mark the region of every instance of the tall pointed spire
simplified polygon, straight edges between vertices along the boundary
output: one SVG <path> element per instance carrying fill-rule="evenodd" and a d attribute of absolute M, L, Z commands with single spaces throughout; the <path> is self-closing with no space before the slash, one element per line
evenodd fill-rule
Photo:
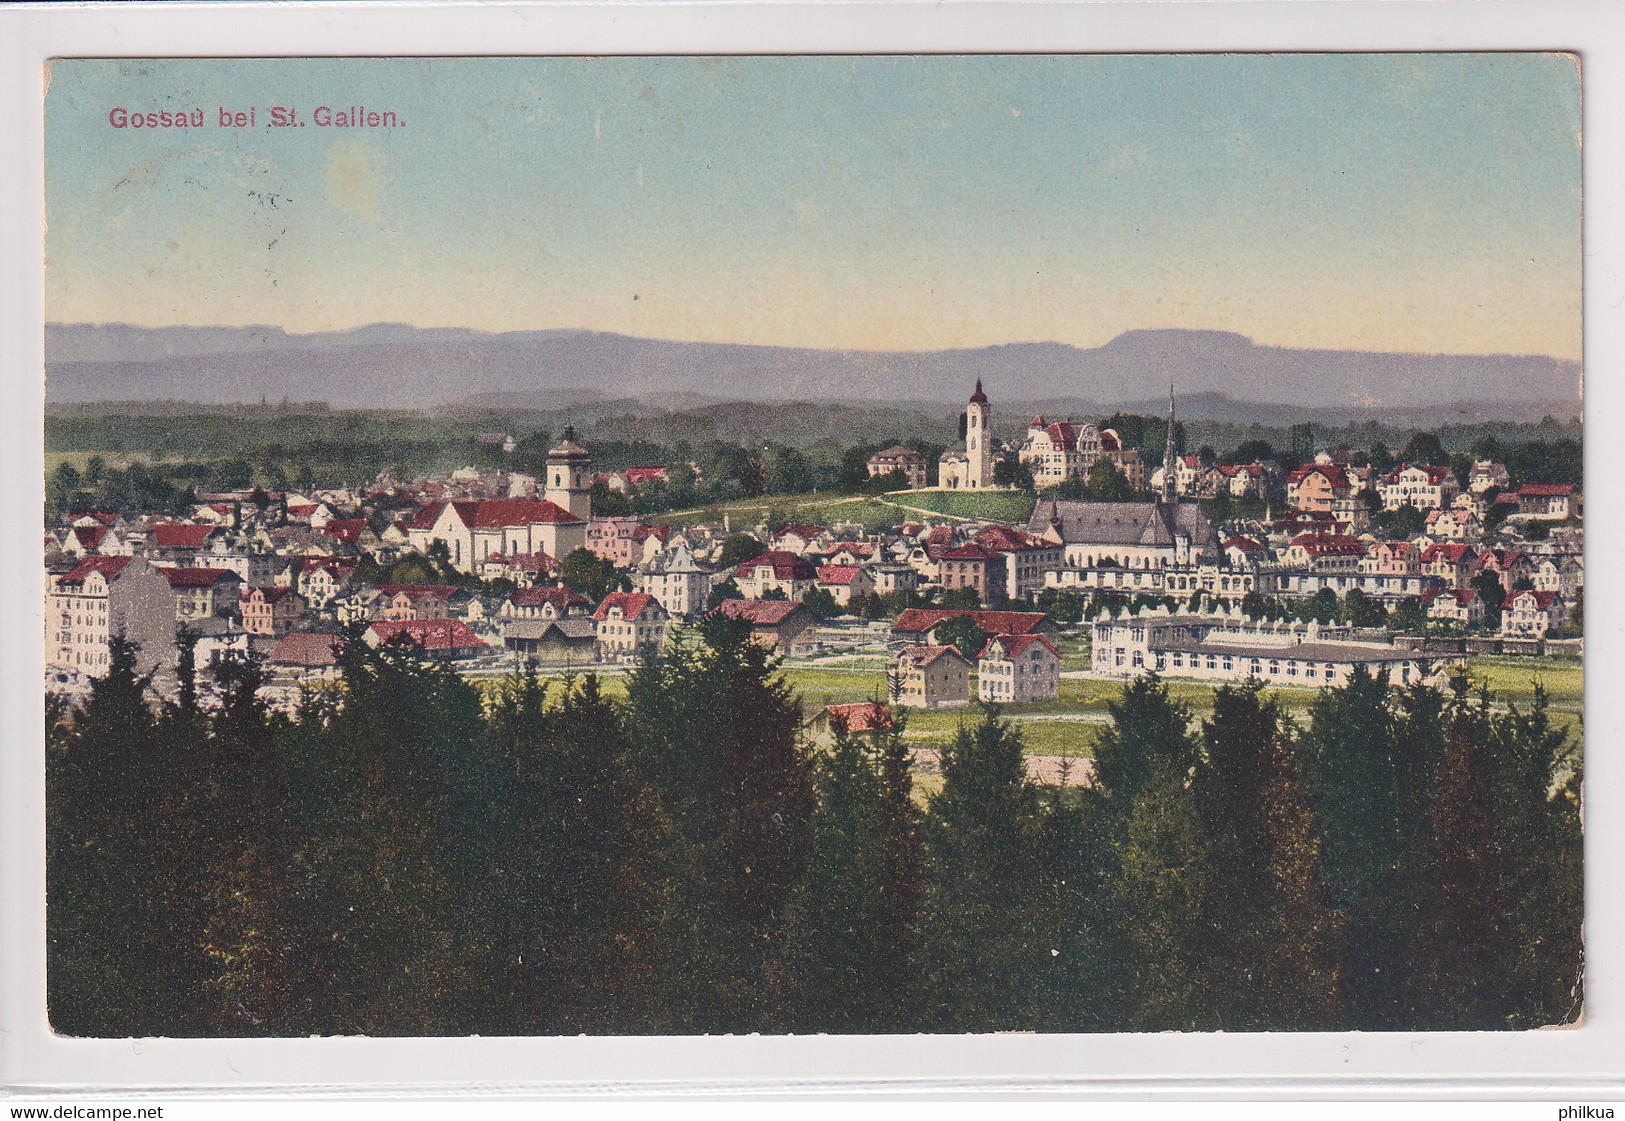
<path fill-rule="evenodd" d="M 1170 402 L 1167 427 L 1161 494 L 1161 500 L 1164 504 L 1172 505 L 1176 499 L 1177 461 L 1175 438 L 1175 409 L 1173 384 L 1170 382 Z"/>

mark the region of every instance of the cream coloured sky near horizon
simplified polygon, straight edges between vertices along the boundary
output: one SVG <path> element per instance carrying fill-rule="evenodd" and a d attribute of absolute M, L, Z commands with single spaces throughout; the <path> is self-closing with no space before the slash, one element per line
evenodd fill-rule
<path fill-rule="evenodd" d="M 1127 329 L 1169 327 L 1231 330 L 1268 345 L 1440 353 L 1532 353 L 1577 360 L 1581 347 L 1579 73 L 1569 55 L 1513 54 L 61 61 L 54 65 L 47 100 L 47 318 L 58 323 L 271 324 L 299 333 L 384 321 L 493 330 L 584 328 L 671 339 L 859 349 L 936 349 L 1027 341 L 1101 345 Z M 202 118 L 202 128 L 115 128 L 118 111 Z M 350 108 L 394 116 L 394 128 L 331 124 Z M 276 105 L 295 111 L 293 127 L 272 125 Z"/>

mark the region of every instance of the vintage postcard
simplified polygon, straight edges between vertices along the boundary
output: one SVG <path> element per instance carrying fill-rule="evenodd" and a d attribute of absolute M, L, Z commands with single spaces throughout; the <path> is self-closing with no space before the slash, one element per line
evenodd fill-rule
<path fill-rule="evenodd" d="M 44 662 L 48 1022 L 61 1038 L 673 1036 L 1533 1030 L 1582 1024 L 1584 537 L 1580 58 L 1569 53 L 1437 53 L 56 59 L 45 96 Z"/>

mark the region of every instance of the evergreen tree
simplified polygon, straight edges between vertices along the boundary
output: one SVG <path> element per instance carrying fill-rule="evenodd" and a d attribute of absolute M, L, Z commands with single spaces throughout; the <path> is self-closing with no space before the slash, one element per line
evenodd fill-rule
<path fill-rule="evenodd" d="M 699 643 L 677 644 L 648 659 L 629 677 L 629 723 L 637 765 L 647 774 L 674 829 L 674 853 L 668 872 L 682 929 L 672 933 L 676 985 L 673 1014 L 690 1031 L 746 1030 L 773 1021 L 781 1014 L 783 993 L 772 963 L 782 960 L 783 912 L 804 867 L 811 838 L 810 819 L 816 802 L 810 758 L 798 741 L 800 701 L 775 673 L 777 660 L 750 638 L 748 625 L 715 618 L 698 627 Z"/>
<path fill-rule="evenodd" d="M 1265 697 L 1257 679 L 1238 686 L 1223 686 L 1215 692 L 1212 718 L 1203 724 L 1204 753 L 1195 773 L 1194 789 L 1206 839 L 1212 897 L 1223 902 L 1205 973 L 1214 990 L 1220 1022 L 1227 1030 L 1282 1030 L 1290 1027 L 1327 1029 L 1335 1022 L 1335 973 L 1326 951 L 1330 919 L 1318 896 L 1318 863 L 1308 800 L 1289 727 L 1274 700 Z"/>
<path fill-rule="evenodd" d="M 342 703 L 319 724 L 307 716 L 289 745 L 298 761 L 293 793 L 308 840 L 302 856 L 315 898 L 318 935 L 326 948 L 319 979 L 319 1007 L 326 1018 L 318 1030 L 347 1034 L 443 1034 L 458 1030 L 470 1006 L 480 1007 L 486 998 L 468 984 L 467 959 L 478 952 L 467 937 L 488 925 L 478 909 L 468 887 L 487 863 L 494 784 L 484 765 L 478 694 L 450 668 L 427 662 L 414 648 L 388 646 L 370 651 L 363 642 L 350 641 L 340 658 L 345 685 Z"/>
<path fill-rule="evenodd" d="M 1042 1012 L 1044 992 L 1056 967 L 1054 915 L 1043 890 L 1044 869 L 1032 858 L 1043 837 L 1037 792 L 1027 780 L 1021 735 L 990 706 L 975 729 L 962 727 L 942 756 L 943 788 L 930 802 L 926 822 L 929 888 L 925 912 L 925 990 L 931 1002 L 932 1026 L 941 1031 L 986 1031 L 1028 1028 Z"/>
<path fill-rule="evenodd" d="M 49 728 L 47 764 L 47 955 L 48 1013 L 54 1030 L 64 1035 L 114 1037 L 156 1034 L 170 994 L 159 933 L 151 925 L 157 908 L 151 862 L 151 805 L 143 802 L 153 785 L 148 759 L 158 731 L 144 696 L 151 676 L 136 673 L 136 647 L 116 634 L 110 641 L 107 674 L 93 682 L 86 702 Z"/>
<path fill-rule="evenodd" d="M 664 843 L 663 828 L 652 795 L 632 768 L 630 745 L 618 713 L 603 695 L 596 676 L 566 682 L 558 701 L 550 706 L 533 670 L 510 682 L 493 705 L 488 723 L 490 748 L 503 778 L 496 851 L 479 890 L 497 904 L 487 909 L 491 958 L 486 967 L 493 990 L 489 1032 L 507 1034 L 563 1034 L 661 1031 L 666 1027 L 659 1015 L 663 974 L 658 860 Z"/>
<path fill-rule="evenodd" d="M 899 984 L 908 967 L 908 928 L 912 916 L 897 914 L 898 877 L 889 865 L 895 853 L 878 734 L 855 736 L 838 723 L 829 749 L 817 758 L 813 773 L 819 804 L 812 817 L 812 843 L 806 871 L 788 908 L 788 935 L 784 963 L 789 996 L 782 1026 L 790 1030 L 858 1033 L 878 1031 L 897 1020 Z"/>

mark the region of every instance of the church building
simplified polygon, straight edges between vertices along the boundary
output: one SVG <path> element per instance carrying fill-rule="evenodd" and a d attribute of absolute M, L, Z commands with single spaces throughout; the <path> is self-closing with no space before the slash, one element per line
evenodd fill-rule
<path fill-rule="evenodd" d="M 979 379 L 965 409 L 965 437 L 945 450 L 939 460 L 939 486 L 945 489 L 988 489 L 995 486 L 995 443 L 991 428 L 991 408 Z"/>

